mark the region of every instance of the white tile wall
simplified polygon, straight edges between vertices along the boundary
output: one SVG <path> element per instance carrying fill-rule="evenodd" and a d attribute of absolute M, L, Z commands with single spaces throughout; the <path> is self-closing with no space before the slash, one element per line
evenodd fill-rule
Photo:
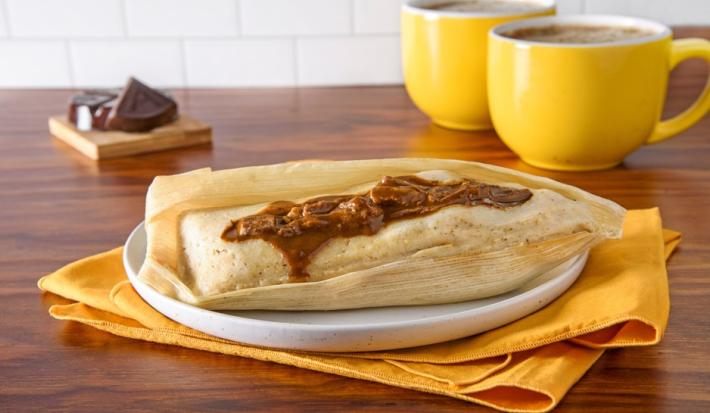
<path fill-rule="evenodd" d="M 375 84 L 390 84 L 402 82 L 400 58 L 399 53 L 399 36 L 334 37 L 324 38 L 300 38 L 297 43 L 298 83 L 303 85 Z"/>
<path fill-rule="evenodd" d="M 244 35 L 268 36 L 275 35 L 312 35 L 345 34 L 351 33 L 351 23 L 350 0 L 241 0 L 241 21 Z"/>
<path fill-rule="evenodd" d="M 10 31 L 13 37 L 30 37 L 39 38 L 43 37 L 62 38 L 87 37 L 123 37 L 122 9 L 121 0 L 5 0 L 9 23 Z"/>
<path fill-rule="evenodd" d="M 353 2 L 354 33 L 384 33 L 389 34 L 400 32 L 400 14 L 401 0 L 357 0 Z"/>
<path fill-rule="evenodd" d="M 3 0 L 0 0 L 0 37 L 5 37 L 7 34 L 6 22 L 5 9 L 5 5 Z"/>
<path fill-rule="evenodd" d="M 691 24 L 710 24 L 710 0 L 587 0 L 586 5 L 586 12 L 598 14 L 620 14 L 641 17 L 658 20 L 670 25 Z"/>
<path fill-rule="evenodd" d="M 400 0 L 0 0 L 0 87 L 27 87 L 112 86 L 122 84 L 130 73 L 156 86 L 229 87 L 401 83 L 398 33 Z M 593 13 L 620 14 L 645 17 L 671 24 L 710 24 L 710 0 L 558 0 L 559 14 Z"/>
<path fill-rule="evenodd" d="M 71 84 L 71 77 L 67 57 L 67 47 L 62 41 L 6 41 L 0 41 L 0 87 L 15 87 L 19 85 L 30 85 L 34 87 L 61 87 Z"/>
<path fill-rule="evenodd" d="M 245 40 L 204 40 L 186 41 L 185 46 L 185 54 L 187 85 L 192 87 L 243 86 L 266 86 L 295 85 L 294 39 L 284 39 L 260 38 Z"/>
<path fill-rule="evenodd" d="M 584 0 L 557 0 L 557 10 L 558 14 L 580 14 L 584 12 Z"/>
<path fill-rule="evenodd" d="M 125 17 L 128 36 L 187 37 L 218 36 L 237 36 L 237 2 L 233 0 L 209 0 L 201 2 L 201 7 L 193 0 L 124 0 L 125 6 Z"/>
<path fill-rule="evenodd" d="M 119 86 L 125 83 L 126 77 L 130 74 L 134 75 L 148 83 L 163 86 L 179 86 L 184 85 L 183 61 L 181 43 L 175 40 L 110 40 L 104 41 L 71 41 L 69 47 L 71 65 L 73 69 L 75 85 L 84 87 L 107 86 Z"/>

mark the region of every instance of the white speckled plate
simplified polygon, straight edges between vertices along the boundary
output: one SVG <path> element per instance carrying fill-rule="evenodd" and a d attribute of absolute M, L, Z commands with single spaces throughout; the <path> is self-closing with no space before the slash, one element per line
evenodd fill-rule
<path fill-rule="evenodd" d="M 286 349 L 332 352 L 350 352 L 384 350 L 411 347 L 452 340 L 487 331 L 523 317 L 547 305 L 570 287 L 584 268 L 588 254 L 583 254 L 538 277 L 516 291 L 485 299 L 452 304 L 331 311 L 310 311 L 298 312 L 276 311 L 213 311 L 201 309 L 162 295 L 136 278 L 145 257 L 147 237 L 142 223 L 130 235 L 125 245 L 123 260 L 129 278 L 137 292 L 157 311 L 182 324 L 211 335 L 248 344 Z"/>

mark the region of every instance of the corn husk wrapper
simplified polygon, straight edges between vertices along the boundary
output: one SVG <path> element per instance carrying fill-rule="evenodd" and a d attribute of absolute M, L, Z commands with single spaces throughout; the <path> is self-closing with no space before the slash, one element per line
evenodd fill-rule
<path fill-rule="evenodd" d="M 620 237 L 625 210 L 615 203 L 553 180 L 487 164 L 455 160 L 405 158 L 355 161 L 307 161 L 215 171 L 206 168 L 179 175 L 156 177 L 148 192 L 146 207 L 147 255 L 139 274 L 140 279 L 161 293 L 200 307 L 213 309 L 330 310 L 352 308 L 449 303 L 492 296 L 514 290 L 532 279 L 582 253 L 604 239 Z M 530 244 L 481 253 L 471 252 L 442 257 L 411 257 L 407 259 L 334 277 L 325 281 L 286 284 L 244 289 L 210 296 L 197 296 L 183 281 L 178 273 L 179 253 L 179 224 L 181 215 L 188 211 L 251 205 L 275 201 L 309 198 L 321 195 L 347 193 L 348 189 L 376 181 L 384 175 L 411 175 L 425 170 L 447 170 L 462 176 L 490 184 L 515 183 L 531 189 L 548 189 L 587 205 L 599 229 L 595 232 L 584 231 Z"/>

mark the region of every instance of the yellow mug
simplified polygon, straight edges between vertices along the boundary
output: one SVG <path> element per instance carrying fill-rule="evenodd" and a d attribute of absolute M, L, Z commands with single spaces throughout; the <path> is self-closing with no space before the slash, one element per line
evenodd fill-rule
<path fill-rule="evenodd" d="M 689 58 L 698 57 L 710 62 L 710 42 L 703 39 L 672 40 L 672 31 L 664 25 L 643 19 L 615 16 L 569 16 L 539 18 L 497 26 L 490 33 L 488 68 L 489 72 L 488 89 L 491 114 L 495 129 L 504 143 L 527 163 L 545 169 L 578 171 L 604 169 L 616 166 L 629 154 L 642 145 L 661 141 L 676 135 L 699 121 L 710 109 L 710 76 L 703 92 L 693 105 L 679 115 L 668 120 L 660 121 L 670 71 L 680 62 Z M 551 25 L 585 25 L 639 28 L 650 33 L 646 36 L 604 43 L 546 43 L 515 39 L 504 35 L 516 30 Z"/>
<path fill-rule="evenodd" d="M 488 35 L 489 30 L 498 24 L 530 17 L 555 14 L 554 0 L 519 1 L 530 6 L 527 10 L 487 12 L 459 12 L 439 10 L 430 8 L 445 3 L 440 0 L 407 0 L 402 7 L 402 55 L 405 86 L 414 104 L 437 124 L 451 129 L 470 130 L 491 129 L 486 90 L 486 62 Z"/>

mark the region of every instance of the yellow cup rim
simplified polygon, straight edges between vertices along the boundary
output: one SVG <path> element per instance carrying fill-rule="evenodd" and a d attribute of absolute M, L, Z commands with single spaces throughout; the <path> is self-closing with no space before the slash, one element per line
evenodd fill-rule
<path fill-rule="evenodd" d="M 550 16 L 534 18 L 511 22 L 498 25 L 492 28 L 489 33 L 489 37 L 527 47 L 531 46 L 553 48 L 581 48 L 618 47 L 650 43 L 672 36 L 672 32 L 669 27 L 660 23 L 642 18 L 613 15 L 573 15 L 569 16 Z M 518 39 L 507 37 L 503 33 L 515 30 L 539 26 L 551 25 L 553 24 L 596 25 L 616 26 L 625 27 L 636 27 L 653 31 L 652 35 L 618 41 L 594 43 L 564 43 L 542 42 Z"/>
<path fill-rule="evenodd" d="M 402 12 L 406 12 L 412 14 L 422 15 L 427 18 L 456 18 L 460 19 L 483 18 L 517 16 L 522 16 L 555 10 L 556 6 L 555 0 L 520 0 L 521 3 L 538 3 L 540 7 L 524 11 L 510 12 L 501 11 L 481 12 L 459 12 L 435 10 L 423 8 L 425 7 L 445 2 L 445 0 L 406 0 L 402 5 Z"/>

